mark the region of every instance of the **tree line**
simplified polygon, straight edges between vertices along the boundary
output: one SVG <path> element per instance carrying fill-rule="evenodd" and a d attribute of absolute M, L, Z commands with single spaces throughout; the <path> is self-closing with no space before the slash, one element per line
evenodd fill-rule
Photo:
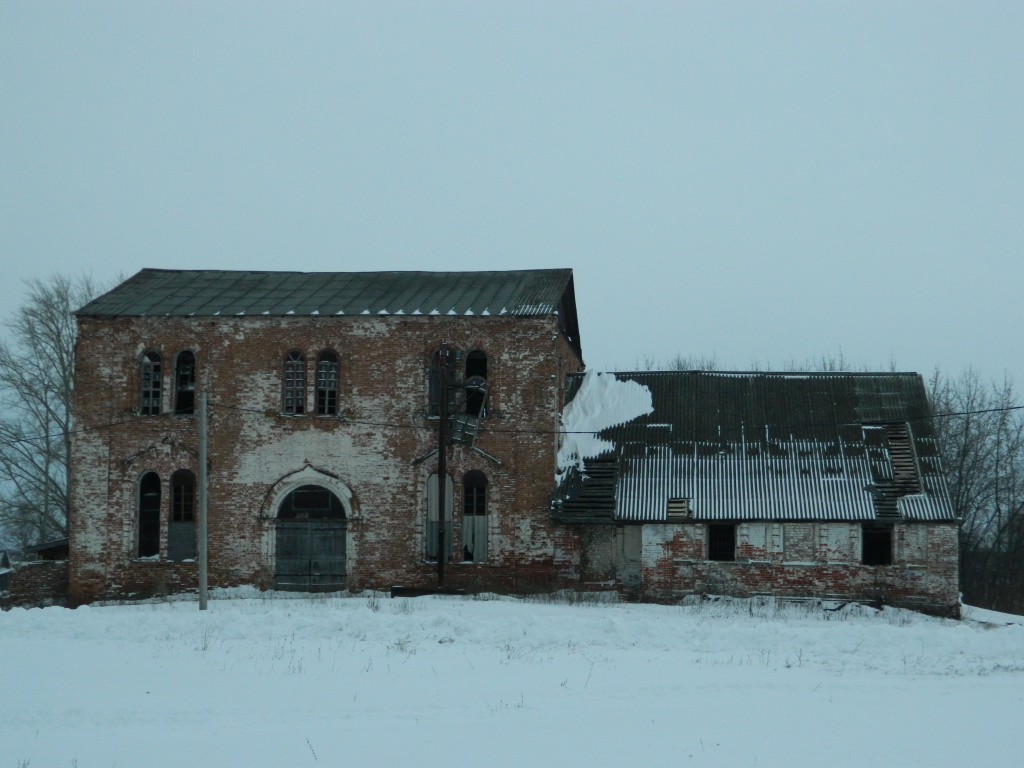
<path fill-rule="evenodd" d="M 5 337 L 0 340 L 0 549 L 23 551 L 26 547 L 67 536 L 70 443 L 73 426 L 71 411 L 76 333 L 74 312 L 98 294 L 98 287 L 87 277 L 54 276 L 48 280 L 29 281 L 26 302 L 4 322 Z M 1011 380 L 993 381 L 970 369 L 952 377 L 937 369 L 926 381 L 937 440 L 954 508 L 960 520 L 961 587 L 966 603 L 1024 614 L 1024 416 Z M 649 370 L 719 370 L 718 357 L 677 355 L 662 366 L 649 356 L 637 362 L 637 367 Z M 842 353 L 804 361 L 799 370 L 840 371 L 852 369 Z M 784 369 L 797 370 L 791 362 Z"/>

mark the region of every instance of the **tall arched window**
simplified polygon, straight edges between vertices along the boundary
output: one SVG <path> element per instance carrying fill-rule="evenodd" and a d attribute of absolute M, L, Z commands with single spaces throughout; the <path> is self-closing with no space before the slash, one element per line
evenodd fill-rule
<path fill-rule="evenodd" d="M 457 401 L 457 394 L 455 390 L 456 368 L 459 353 L 454 350 L 448 350 L 446 385 L 441 363 L 441 351 L 437 350 L 431 355 L 428 376 L 428 417 L 437 418 L 440 414 L 440 410 L 442 387 L 447 386 L 449 414 Z"/>
<path fill-rule="evenodd" d="M 175 367 L 175 397 L 174 414 L 190 414 L 194 413 L 195 387 L 195 355 L 191 351 L 185 350 L 178 354 Z"/>
<path fill-rule="evenodd" d="M 427 559 L 436 561 L 439 548 L 439 508 L 438 477 L 436 473 L 430 476 L 427 487 L 427 521 L 425 533 L 426 539 L 426 553 Z M 453 499 L 453 482 L 451 476 L 446 476 L 445 480 L 444 547 L 446 562 L 451 560 L 452 539 Z"/>
<path fill-rule="evenodd" d="M 194 559 L 196 555 L 195 520 L 196 484 L 195 476 L 190 470 L 182 469 L 174 472 L 171 478 L 171 502 L 170 519 L 168 527 L 168 560 Z"/>
<path fill-rule="evenodd" d="M 486 416 L 488 365 L 486 353 L 479 350 L 473 350 L 466 356 L 465 371 L 466 398 L 465 403 L 465 414 L 482 417 Z M 480 379 L 483 379 L 483 387 L 470 385 L 478 384 Z"/>
<path fill-rule="evenodd" d="M 139 485 L 138 512 L 138 546 L 137 553 L 139 557 L 151 557 L 158 556 L 160 551 L 160 525 L 161 483 L 158 475 L 153 472 L 148 472 L 141 477 Z"/>
<path fill-rule="evenodd" d="M 305 383 L 306 371 L 304 355 L 295 349 L 287 354 L 284 365 L 282 412 L 288 415 L 304 415 L 306 394 Z"/>
<path fill-rule="evenodd" d="M 324 351 L 319 354 L 317 365 L 316 398 L 317 415 L 336 415 L 338 406 L 338 391 L 339 369 L 338 358 L 336 354 L 330 351 Z"/>
<path fill-rule="evenodd" d="M 145 415 L 158 415 L 161 411 L 162 377 L 162 363 L 160 353 L 148 350 L 142 354 L 141 362 L 140 379 L 141 384 L 140 395 L 140 414 Z"/>
<path fill-rule="evenodd" d="M 487 478 L 481 471 L 473 470 L 465 474 L 463 482 L 463 512 L 461 536 L 463 549 L 462 560 L 466 562 L 484 562 L 487 558 Z"/>

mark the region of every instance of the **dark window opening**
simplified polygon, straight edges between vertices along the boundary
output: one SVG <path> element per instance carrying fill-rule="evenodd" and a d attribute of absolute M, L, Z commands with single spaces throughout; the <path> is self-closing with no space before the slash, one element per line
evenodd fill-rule
<path fill-rule="evenodd" d="M 487 385 L 488 368 L 486 353 L 475 349 L 466 356 L 465 371 L 466 390 L 465 413 L 483 418 L 486 417 Z M 477 386 L 470 387 L 471 383 Z"/>
<path fill-rule="evenodd" d="M 190 522 L 194 521 L 195 501 L 195 475 L 188 470 L 178 470 L 172 476 L 172 495 L 171 518 L 172 522 Z"/>
<path fill-rule="evenodd" d="M 714 524 L 708 526 L 708 559 L 715 561 L 734 561 L 736 556 L 736 524 Z"/>
<path fill-rule="evenodd" d="M 161 488 L 159 476 L 155 473 L 149 472 L 141 478 L 139 488 L 138 515 L 138 557 L 151 557 L 159 555 L 160 547 L 160 522 Z"/>
<path fill-rule="evenodd" d="M 464 476 L 463 486 L 462 559 L 467 562 L 484 562 L 487 558 L 487 477 L 481 472 L 473 469 Z"/>
<path fill-rule="evenodd" d="M 282 408 L 283 412 L 288 415 L 304 415 L 305 403 L 305 378 L 306 374 L 304 357 L 299 351 L 290 351 L 286 357 L 284 365 L 283 399 Z"/>
<path fill-rule="evenodd" d="M 194 414 L 195 376 L 195 355 L 190 351 L 183 351 L 177 356 L 175 376 L 175 401 L 174 414 Z"/>
<path fill-rule="evenodd" d="M 321 353 L 318 359 L 316 391 L 317 415 L 337 415 L 339 367 L 337 355 L 330 351 Z"/>
<path fill-rule="evenodd" d="M 439 510 L 438 476 L 436 472 L 429 477 L 427 489 L 427 520 L 425 533 L 426 541 L 426 556 L 428 560 L 436 561 L 438 556 L 440 531 Z M 452 534 L 453 504 L 454 498 L 452 478 L 448 475 L 445 479 L 444 516 L 444 551 L 446 561 L 450 561 L 452 552 Z"/>
<path fill-rule="evenodd" d="M 862 564 L 867 565 L 892 565 L 893 533 L 893 526 L 865 525 L 862 530 Z"/>
<path fill-rule="evenodd" d="M 279 507 L 278 518 L 286 520 L 343 519 L 345 515 L 344 507 L 339 498 L 326 488 L 313 485 L 306 485 L 298 488 L 287 495 Z"/>
<path fill-rule="evenodd" d="M 141 358 L 141 380 L 140 411 L 141 415 L 158 415 L 161 411 L 162 375 L 161 357 L 157 352 L 146 351 Z"/>
<path fill-rule="evenodd" d="M 183 469 L 174 472 L 171 478 L 171 501 L 170 520 L 168 528 L 168 559 L 174 561 L 194 559 L 197 551 L 195 533 L 196 478 L 191 471 Z"/>

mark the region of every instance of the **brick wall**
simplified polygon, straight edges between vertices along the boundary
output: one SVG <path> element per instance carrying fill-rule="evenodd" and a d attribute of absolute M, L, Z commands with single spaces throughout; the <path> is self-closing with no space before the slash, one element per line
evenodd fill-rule
<path fill-rule="evenodd" d="M 861 526 L 853 523 L 817 522 L 813 523 L 742 523 L 737 526 L 737 561 L 721 562 L 706 560 L 706 532 L 703 524 L 644 525 L 642 550 L 643 598 L 658 601 L 673 601 L 687 594 L 712 593 L 745 596 L 761 594 L 877 601 L 947 615 L 959 614 L 957 525 L 950 523 L 903 523 L 894 527 L 893 564 L 867 567 L 860 562 Z"/>
<path fill-rule="evenodd" d="M 0 608 L 45 606 L 66 604 L 68 593 L 68 561 L 33 561 L 15 564 L 13 572 L 9 574 L 10 582 L 8 590 L 0 595 Z"/>
<path fill-rule="evenodd" d="M 440 342 L 465 352 L 478 348 L 487 354 L 492 418 L 485 421 L 474 450 L 454 445 L 449 451 L 449 471 L 454 480 L 456 512 L 461 502 L 461 478 L 472 469 L 488 476 L 488 561 L 484 564 L 459 563 L 459 525 L 455 525 L 455 561 L 445 571 L 448 586 L 511 592 L 544 590 L 555 584 L 554 535 L 549 509 L 564 376 L 582 365 L 551 317 L 389 317 L 347 318 L 80 318 L 75 408 L 78 433 L 73 442 L 70 578 L 71 602 L 195 589 L 196 564 L 168 562 L 167 528 L 173 471 L 187 469 L 198 475 L 196 417 L 172 415 L 174 355 L 190 349 L 197 357 L 197 390 L 209 393 L 209 569 L 211 586 L 273 583 L 276 506 L 298 478 L 331 488 L 344 498 L 347 511 L 347 585 L 352 589 L 435 584 L 436 565 L 425 561 L 426 482 L 436 467 L 436 457 L 417 463 L 435 447 L 437 422 L 426 418 L 428 360 Z M 138 559 L 138 483 L 146 472 L 157 472 L 161 481 L 161 533 L 159 558 Z M 314 416 L 313 388 L 316 355 L 329 348 L 340 358 L 339 418 Z M 284 355 L 295 348 L 307 355 L 307 416 L 280 414 Z M 145 349 L 159 351 L 163 360 L 163 414 L 138 416 L 140 356 Z"/>

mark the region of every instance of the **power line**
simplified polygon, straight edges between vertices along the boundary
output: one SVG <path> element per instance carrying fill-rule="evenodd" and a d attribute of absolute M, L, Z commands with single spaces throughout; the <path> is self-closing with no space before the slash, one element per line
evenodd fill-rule
<path fill-rule="evenodd" d="M 993 408 L 950 412 L 901 418 L 897 421 L 921 421 L 1024 410 L 1024 404 Z M 488 428 L 488 432 L 498 434 L 566 435 L 598 435 L 614 426 L 599 430 L 570 430 L 512 429 Z M 356 420 L 338 418 L 339 423 L 352 425 L 428 431 L 433 432 L 437 429 L 431 425 L 378 421 Z M 851 422 L 826 422 L 772 425 L 763 425 L 775 430 L 819 428 L 851 426 L 868 426 L 885 423 L 881 421 Z M 64 431 L 0 440 L 0 447 L 12 446 L 25 443 L 65 438 Z M 284 415 L 274 409 L 256 409 L 211 402 L 212 407 L 226 410 L 291 419 L 295 417 Z M 128 424 L 137 423 L 140 416 L 133 417 L 96 426 L 80 428 L 68 431 L 69 436 L 97 432 Z M 740 428 L 724 428 L 728 431 L 739 431 Z M 762 425 L 751 425 L 750 429 L 760 428 Z"/>

